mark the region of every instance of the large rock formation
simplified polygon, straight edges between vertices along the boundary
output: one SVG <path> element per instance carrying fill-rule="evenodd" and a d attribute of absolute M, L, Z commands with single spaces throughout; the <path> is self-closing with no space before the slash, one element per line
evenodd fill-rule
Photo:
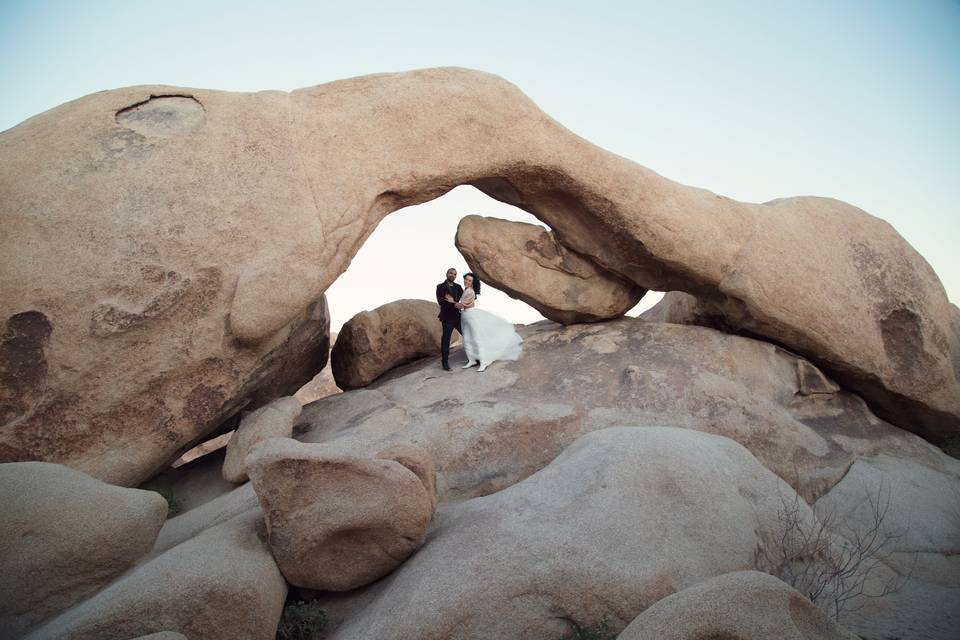
<path fill-rule="evenodd" d="M 223 476 L 226 481 L 240 484 L 248 479 L 245 460 L 252 447 L 263 440 L 276 437 L 289 438 L 292 434 L 294 424 L 301 412 L 301 404 L 295 397 L 288 396 L 273 401 L 256 411 L 244 416 L 227 444 L 223 467 Z"/>
<path fill-rule="evenodd" d="M 32 626 L 77 603 L 132 566 L 149 551 L 167 515 L 167 502 L 157 493 L 108 485 L 78 471 L 59 465 L 40 462 L 0 463 L 0 638 L 18 637 Z"/>
<path fill-rule="evenodd" d="M 875 418 L 858 397 L 836 388 L 808 362 L 773 345 L 696 326 L 680 326 L 625 318 L 604 323 L 561 327 L 547 321 L 523 328 L 525 357 L 482 373 L 458 369 L 440 378 L 431 360 L 406 364 L 364 388 L 320 400 L 304 408 L 293 437 L 309 442 L 322 442 L 356 458 L 372 458 L 392 444 L 414 443 L 430 453 L 436 468 L 440 504 L 423 548 L 384 581 L 321 602 L 333 628 L 359 618 L 385 583 L 392 584 L 429 549 L 452 521 L 445 515 L 455 503 L 482 496 L 497 497 L 547 465 L 580 436 L 599 429 L 629 425 L 638 431 L 667 424 L 733 438 L 811 502 L 820 497 L 819 511 L 833 501 L 844 514 L 848 496 L 860 496 L 860 478 L 874 479 L 859 468 L 887 473 L 887 486 L 900 485 L 909 493 L 891 500 L 890 523 L 929 518 L 891 559 L 891 566 L 905 573 L 921 558 L 910 581 L 897 593 L 866 601 L 856 627 L 864 637 L 907 636 L 920 628 L 928 639 L 951 640 L 960 605 L 952 538 L 938 522 L 952 512 L 960 513 L 960 463 L 920 438 Z M 240 513 L 261 510 L 250 483 L 168 520 L 157 539 L 156 554 Z M 617 546 L 593 545 L 590 558 L 606 567 L 624 561 Z M 448 572 L 443 582 L 455 590 L 471 579 Z M 861 527 L 860 516 L 849 509 L 852 518 L 834 522 L 843 529 Z M 515 607 L 524 611 L 533 596 L 517 592 Z M 585 491 L 592 486 L 587 472 L 575 476 Z M 635 543 L 652 555 L 661 553 L 642 539 Z M 575 622 L 589 627 L 600 618 L 575 617 Z M 417 456 L 408 456 L 404 464 L 415 471 Z M 705 522 L 717 517 L 712 509 L 700 513 Z M 927 485 L 937 495 L 918 499 Z M 612 508 L 602 518 L 624 517 Z M 495 521 L 513 513 L 498 508 Z M 900 461 L 899 468 L 883 461 L 892 457 Z"/>
<path fill-rule="evenodd" d="M 803 394 L 802 385 L 813 365 L 773 345 L 708 329 L 624 318 L 603 323 L 561 327 L 546 321 L 520 329 L 526 351 L 521 359 L 483 372 L 459 370 L 437 379 L 431 362 L 413 363 L 356 392 L 325 398 L 305 407 L 295 431 L 302 440 L 335 444 L 359 456 L 372 456 L 382 447 L 395 442 L 414 442 L 430 451 L 437 466 L 439 492 L 447 498 L 473 497 L 503 489 L 544 466 L 584 431 L 620 425 L 675 425 L 720 434 L 738 441 L 809 500 L 819 497 L 845 475 L 857 455 L 896 445 L 900 456 L 940 467 L 950 461 L 933 447 L 873 416 L 858 398 L 846 392 Z"/>
<path fill-rule="evenodd" d="M 436 640 L 451 638 L 559 638 L 575 627 L 593 627 L 606 617 L 617 631 L 650 605 L 675 592 L 722 573 L 752 568 L 755 549 L 777 531 L 777 492 L 793 492 L 743 448 L 729 439 L 683 429 L 651 427 L 647 429 L 615 428 L 591 432 L 576 441 L 546 467 L 525 480 L 498 493 L 446 506 L 440 510 L 428 543 L 387 581 L 374 585 L 369 602 L 329 637 L 333 640 L 374 638 Z"/>
<path fill-rule="evenodd" d="M 27 636 L 28 640 L 124 640 L 165 630 L 179 632 L 188 638 L 274 640 L 287 590 L 287 586 L 261 537 L 262 521 L 258 512 L 248 512 L 204 531 L 195 537 L 140 566 L 81 604 L 69 610 Z"/>
<path fill-rule="evenodd" d="M 458 225 L 455 243 L 471 269 L 484 281 L 533 306 L 546 318 L 565 324 L 595 321 L 619 317 L 634 306 L 645 293 L 644 289 L 609 272 L 561 244 L 553 233 L 535 225 L 472 215 L 463 218 Z"/>
<path fill-rule="evenodd" d="M 481 374 L 462 369 L 440 378 L 429 362 L 411 363 L 363 389 L 320 400 L 306 407 L 294 432 L 305 441 L 328 443 L 358 456 L 369 456 L 391 442 L 414 442 L 433 453 L 442 503 L 488 495 L 494 496 L 550 463 L 582 433 L 626 424 L 639 428 L 669 424 L 720 435 L 736 440 L 812 503 L 850 476 L 851 466 L 894 455 L 906 470 L 887 479 L 888 486 L 913 475 L 910 487 L 933 482 L 938 513 L 960 512 L 960 463 L 918 437 L 876 418 L 858 397 L 836 388 L 805 360 L 771 344 L 696 326 L 683 326 L 626 318 L 598 324 L 560 327 L 547 321 L 523 328 L 525 357 Z M 950 628 L 960 610 L 960 590 L 947 576 L 956 569 L 953 555 L 923 552 L 924 564 L 899 592 L 861 602 L 873 614 L 855 617 L 860 635 L 909 637 L 912 629 L 922 629 L 930 639 L 952 640 Z M 177 527 L 188 528 L 242 502 L 226 496 L 181 517 Z M 352 598 L 330 617 L 347 621 L 360 614 L 360 601 Z M 895 569 L 909 575 L 917 544 L 895 559 Z M 937 548 L 946 552 L 953 543 L 937 531 L 936 519 L 920 529 L 941 540 Z M 862 530 L 860 516 L 833 521 L 843 530 Z M 910 510 L 888 521 L 927 517 Z M 416 558 L 432 545 L 432 534 Z M 879 593 L 878 585 L 870 584 L 870 593 Z M 914 504 L 932 504 L 932 497 Z"/>
<path fill-rule="evenodd" d="M 0 281 L 2 313 L 11 312 L 0 353 L 0 461 L 39 459 L 63 463 L 114 484 L 137 485 L 163 468 L 242 408 L 252 409 L 273 398 L 294 392 L 326 363 L 329 316 L 324 296 L 308 305 L 289 324 L 261 344 L 244 346 L 234 340 L 226 329 L 232 290 L 219 267 L 205 267 L 206 248 L 198 253 L 185 244 L 174 220 L 150 222 L 168 230 L 138 233 L 122 226 L 138 226 L 147 204 L 126 201 L 129 210 L 120 229 L 110 229 L 97 220 L 106 212 L 77 206 L 73 247 L 59 250 L 59 232 L 38 243 L 58 259 L 57 265 L 26 274 L 0 260 L 0 279 L 12 276 L 18 283 Z M 117 246 L 109 259 L 84 241 L 108 243 L 100 234 L 115 234 Z M 44 301 L 26 302 L 22 287 L 44 292 Z M 115 310 L 103 316 L 117 323 L 106 328 L 98 313 L 105 306 Z M 5 228 L 14 229 L 28 217 L 2 221 Z M 60 287 L 73 289 L 73 296 L 53 293 Z M 86 258 L 96 261 L 96 270 L 81 265 Z M 0 243 L 18 235 L 14 232 L 0 237 Z M 20 313 L 12 310 L 35 307 L 41 308 Z M 0 156 L 5 147 L 0 136 Z"/>
<path fill-rule="evenodd" d="M 840 628 L 804 596 L 772 576 L 751 571 L 726 574 L 703 582 L 662 599 L 641 614 L 618 636 L 618 640 L 704 640 L 708 638 L 742 640 L 857 640 L 856 636 Z"/>
<path fill-rule="evenodd" d="M 858 391 L 884 419 L 936 440 L 960 431 L 960 322 L 932 268 L 888 224 L 836 199 L 801 197 L 750 205 L 677 183 L 577 137 L 550 118 L 514 86 L 493 74 L 446 68 L 361 77 L 287 92 L 236 93 L 164 86 L 139 86 L 99 92 L 59 106 L 0 134 L 0 197 L 4 233 L 0 237 L 0 317 L 6 326 L 0 347 L 0 460 L 40 459 L 63 462 L 113 482 L 136 483 L 246 403 L 254 409 L 268 380 L 272 396 L 288 394 L 319 369 L 325 355 L 322 293 L 343 270 L 384 215 L 467 183 L 532 213 L 550 225 L 560 243 L 645 289 L 688 291 L 716 308 L 732 326 L 779 342 L 810 359 L 847 388 Z"/>
<path fill-rule="evenodd" d="M 325 445 L 305 445 L 291 439 L 274 438 L 255 445 L 248 457 L 248 471 L 266 520 L 272 552 L 285 578 L 293 585 L 315 589 L 345 591 L 368 584 L 394 570 L 421 544 L 436 503 L 436 493 L 432 465 L 424 464 L 425 453 L 411 455 L 409 450 L 396 450 L 374 459 L 353 458 Z"/>
<path fill-rule="evenodd" d="M 423 356 L 439 354 L 442 328 L 438 319 L 439 307 L 436 302 L 422 300 L 404 299 L 391 302 L 372 310 L 358 313 L 343 325 L 330 356 L 331 368 L 338 387 L 345 390 L 359 388 L 365 386 L 387 371 L 403 363 Z"/>

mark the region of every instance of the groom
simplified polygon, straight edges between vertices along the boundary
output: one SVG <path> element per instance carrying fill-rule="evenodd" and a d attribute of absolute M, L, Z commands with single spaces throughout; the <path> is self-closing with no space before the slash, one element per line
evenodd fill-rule
<path fill-rule="evenodd" d="M 455 328 L 462 335 L 459 301 L 463 293 L 463 289 L 455 281 L 458 272 L 453 268 L 449 268 L 446 273 L 446 280 L 436 286 L 436 293 L 437 301 L 440 306 L 440 312 L 438 316 L 442 325 L 441 354 L 443 370 L 451 371 L 448 361 L 452 334 Z"/>

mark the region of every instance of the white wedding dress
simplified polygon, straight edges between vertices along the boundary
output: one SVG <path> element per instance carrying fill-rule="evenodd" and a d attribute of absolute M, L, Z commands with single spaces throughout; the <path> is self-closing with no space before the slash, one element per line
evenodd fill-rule
<path fill-rule="evenodd" d="M 496 360 L 518 360 L 522 351 L 522 339 L 509 321 L 487 311 L 473 307 L 463 310 L 461 314 L 461 324 L 464 349 L 468 359 L 466 368 L 479 361 L 481 371 Z M 459 301 L 464 304 L 475 303 L 476 297 L 473 288 L 467 288 Z"/>

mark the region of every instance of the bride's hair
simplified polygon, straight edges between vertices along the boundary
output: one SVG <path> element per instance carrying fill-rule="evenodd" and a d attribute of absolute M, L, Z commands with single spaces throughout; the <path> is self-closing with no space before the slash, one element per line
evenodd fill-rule
<path fill-rule="evenodd" d="M 481 282 L 478 276 L 475 273 L 469 272 L 463 275 L 465 279 L 468 276 L 472 277 L 473 280 L 472 287 L 476 295 L 480 296 Z"/>

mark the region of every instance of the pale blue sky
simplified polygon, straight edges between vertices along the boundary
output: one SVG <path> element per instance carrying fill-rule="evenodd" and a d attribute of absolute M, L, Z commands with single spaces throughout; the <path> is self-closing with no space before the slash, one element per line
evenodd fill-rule
<path fill-rule="evenodd" d="M 361 74 L 454 64 L 498 73 L 519 86 L 547 112 L 581 136 L 676 180 L 749 202 L 800 194 L 838 197 L 892 223 L 936 269 L 954 303 L 960 301 L 960 265 L 954 257 L 960 236 L 960 5 L 956 1 L 854 2 L 600 2 L 263 2 L 0 2 L 0 131 L 32 115 L 84 94 L 126 85 L 156 83 L 234 90 L 291 89 Z M 388 220 L 389 232 L 377 232 L 330 294 L 336 326 L 355 311 L 401 297 L 427 297 L 456 253 L 449 253 L 457 220 L 468 212 L 530 218 L 460 189 L 417 214 L 404 212 Z M 420 234 L 427 225 L 437 238 L 437 264 L 410 265 L 398 252 L 397 236 Z M 493 295 L 485 297 L 489 307 L 517 321 L 531 321 L 537 315 Z M 405 268 L 388 285 L 380 273 Z"/>

